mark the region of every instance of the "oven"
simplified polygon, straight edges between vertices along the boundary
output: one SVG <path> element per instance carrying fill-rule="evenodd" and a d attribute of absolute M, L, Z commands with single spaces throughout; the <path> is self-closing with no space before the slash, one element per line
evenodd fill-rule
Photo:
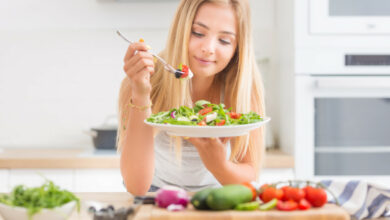
<path fill-rule="evenodd" d="M 310 32 L 314 34 L 383 34 L 390 33 L 390 1 L 386 0 L 310 0 L 309 18 L 310 26 Z"/>
<path fill-rule="evenodd" d="M 316 75 L 302 75 L 296 76 L 296 104 L 295 143 L 296 173 L 298 178 L 327 178 L 332 177 L 373 179 L 390 184 L 390 76 L 384 75 Z"/>

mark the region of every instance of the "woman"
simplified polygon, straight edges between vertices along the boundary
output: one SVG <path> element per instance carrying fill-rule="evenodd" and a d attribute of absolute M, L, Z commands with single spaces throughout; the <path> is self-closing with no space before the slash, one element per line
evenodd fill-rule
<path fill-rule="evenodd" d="M 214 103 L 223 103 L 237 113 L 253 111 L 264 117 L 264 108 L 261 77 L 255 62 L 252 39 L 249 4 L 247 0 L 182 0 L 177 10 L 170 30 L 166 47 L 161 54 L 172 66 L 177 66 L 181 63 L 188 64 L 195 77 L 189 80 L 178 80 L 170 73 L 166 72 L 160 62 L 155 63 L 151 54 L 147 52 L 149 47 L 141 41 L 130 45 L 124 59 L 124 69 L 126 76 L 121 85 L 119 103 L 120 127 L 118 147 L 121 152 L 120 168 L 127 190 L 134 195 L 142 195 L 148 191 L 153 191 L 167 184 L 176 185 L 190 191 L 197 191 L 204 188 L 255 180 L 258 176 L 264 150 L 263 132 L 260 128 L 252 131 L 250 135 L 231 138 L 185 138 L 183 142 L 181 167 L 176 164 L 173 153 L 169 148 L 169 136 L 164 132 L 160 132 L 154 137 L 153 128 L 142 122 L 153 113 L 164 111 L 184 105 L 192 107 L 196 101 L 204 99 Z"/>

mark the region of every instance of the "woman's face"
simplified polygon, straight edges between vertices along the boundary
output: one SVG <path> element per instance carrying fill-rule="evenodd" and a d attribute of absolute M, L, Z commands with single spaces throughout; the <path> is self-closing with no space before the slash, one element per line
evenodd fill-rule
<path fill-rule="evenodd" d="M 237 23 L 235 14 L 231 6 L 214 4 L 210 3 L 205 3 L 199 8 L 195 17 L 189 42 L 189 61 L 191 71 L 194 73 L 195 77 L 198 76 L 208 77 L 220 72 L 226 67 L 233 56 L 237 46 Z"/>

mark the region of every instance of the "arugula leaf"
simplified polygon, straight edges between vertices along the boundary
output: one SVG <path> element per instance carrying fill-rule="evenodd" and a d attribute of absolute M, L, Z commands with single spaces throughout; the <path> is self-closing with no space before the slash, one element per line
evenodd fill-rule
<path fill-rule="evenodd" d="M 46 182 L 42 186 L 38 187 L 33 187 L 29 188 L 23 185 L 15 186 L 11 193 L 9 195 L 5 194 L 0 196 L 0 203 L 2 203 L 11 206 L 17 206 L 27 208 L 28 212 L 29 219 L 32 219 L 32 216 L 37 213 L 44 208 L 48 209 L 52 209 L 63 205 L 71 201 L 76 201 L 78 213 L 80 210 L 80 199 L 70 192 L 66 190 L 62 190 L 50 180 L 46 180 Z"/>

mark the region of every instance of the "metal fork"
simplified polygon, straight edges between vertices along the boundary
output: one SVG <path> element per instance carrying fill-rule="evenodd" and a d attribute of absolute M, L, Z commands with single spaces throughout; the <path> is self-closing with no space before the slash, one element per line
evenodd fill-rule
<path fill-rule="evenodd" d="M 151 51 L 151 55 L 157 59 L 161 62 L 163 63 L 165 69 L 170 72 L 174 74 L 176 78 L 180 78 L 184 73 L 184 72 L 174 68 L 170 65 L 162 58 L 156 54 L 152 52 Z M 123 36 L 119 30 L 116 30 L 116 33 L 123 39 L 127 42 L 131 44 L 133 43 L 133 42 L 129 40 L 125 37 Z"/>

